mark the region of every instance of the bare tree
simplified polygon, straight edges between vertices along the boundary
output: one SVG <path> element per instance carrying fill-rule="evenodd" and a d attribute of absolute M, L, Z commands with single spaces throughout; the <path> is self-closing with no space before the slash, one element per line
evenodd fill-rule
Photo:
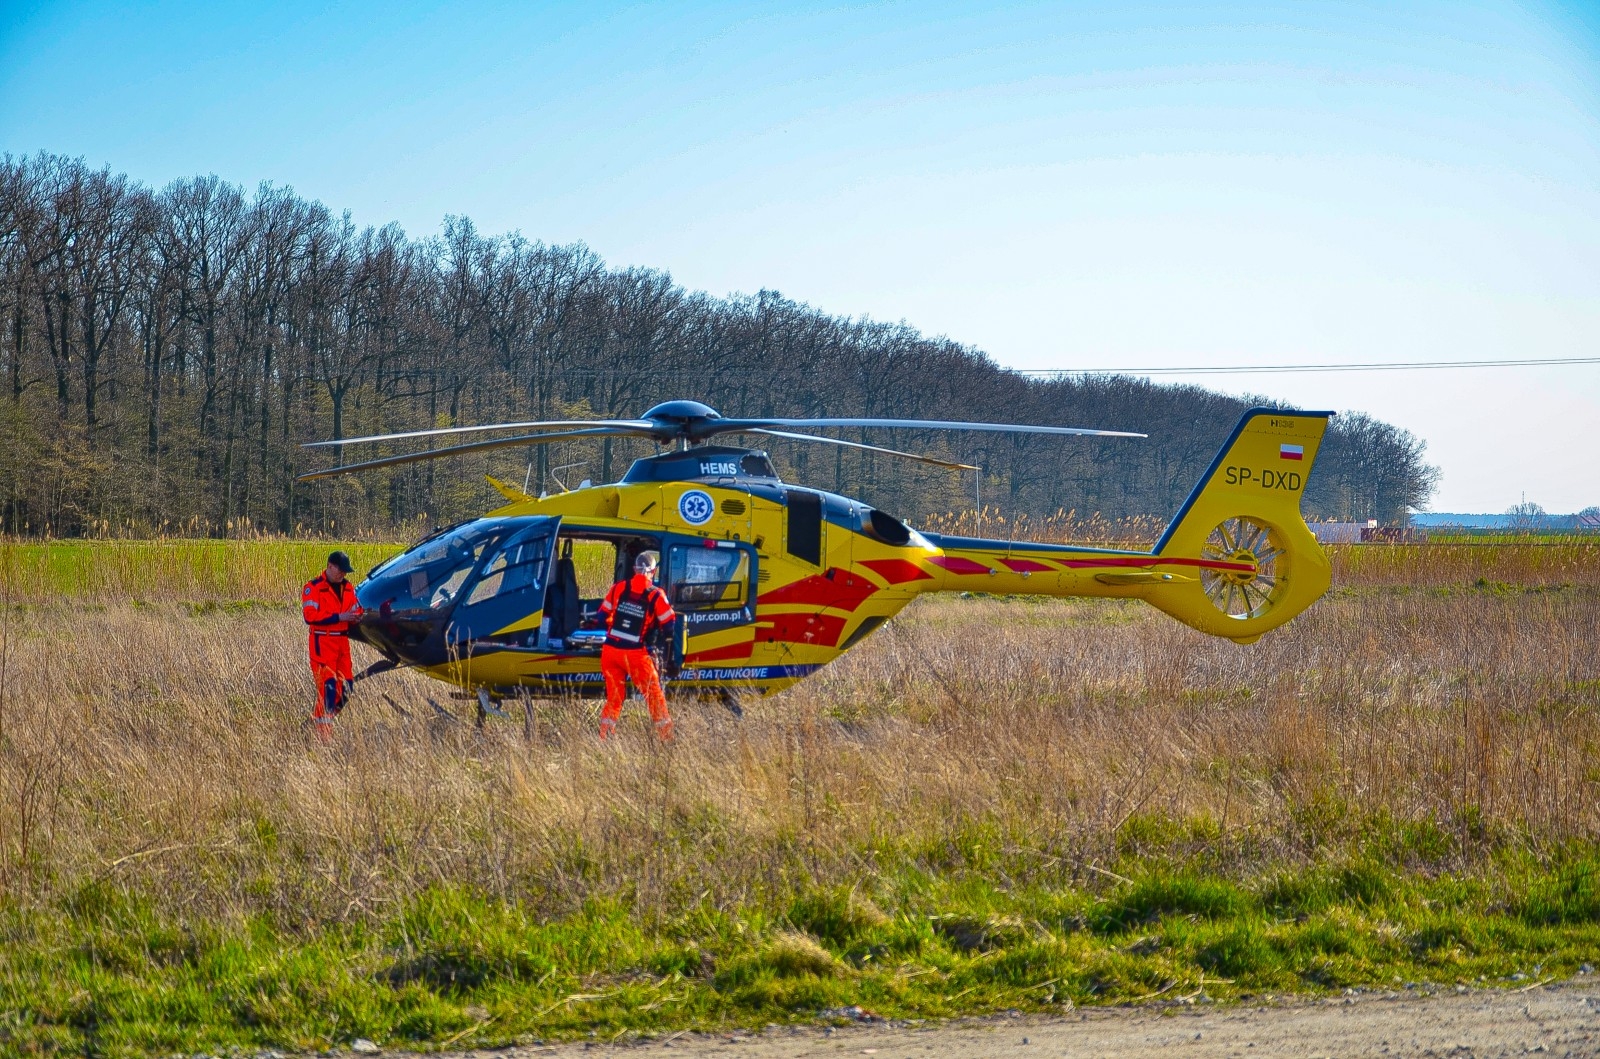
<path fill-rule="evenodd" d="M 0 503 L 6 524 L 80 533 L 94 520 L 155 528 L 168 519 L 215 533 L 234 525 L 387 525 L 425 513 L 443 519 L 472 512 L 491 499 L 467 464 L 407 466 L 341 485 L 296 490 L 293 473 L 326 455 L 301 451 L 301 440 L 476 421 L 638 413 L 660 399 L 695 397 L 734 415 L 852 415 L 989 419 L 1150 430 L 1148 443 L 862 430 L 848 436 L 982 464 L 985 496 L 1012 514 L 1076 510 L 1161 515 L 1176 508 L 1247 402 L 1199 389 L 1118 377 L 1031 379 L 1000 368 L 978 350 L 898 324 L 837 317 L 769 290 L 723 298 L 683 290 L 663 271 L 609 268 L 587 247 L 481 235 L 467 218 L 448 217 L 438 238 L 410 240 L 396 227 L 366 228 L 270 184 L 250 193 L 211 176 L 176 182 L 157 195 L 123 177 L 61 156 L 0 157 L 0 361 L 8 398 L 0 441 Z M 1356 414 L 1333 420 L 1305 498 L 1310 514 L 1394 518 L 1426 503 L 1437 479 L 1419 440 L 1391 425 Z M 916 515 L 969 503 L 971 480 L 846 450 L 770 441 L 785 471 Z M 647 442 L 578 442 L 474 458 L 470 466 L 507 472 L 535 460 L 543 483 L 552 458 L 590 461 L 596 477 L 615 477 L 619 458 L 650 451 Z"/>

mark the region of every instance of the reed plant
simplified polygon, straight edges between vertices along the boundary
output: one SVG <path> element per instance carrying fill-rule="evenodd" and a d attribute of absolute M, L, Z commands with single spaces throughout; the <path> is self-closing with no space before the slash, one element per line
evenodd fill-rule
<path fill-rule="evenodd" d="M 1600 536 L 1531 538 L 1524 536 L 1415 543 L 1328 546 L 1336 586 L 1435 589 L 1457 587 L 1520 589 L 1530 587 L 1558 585 L 1600 586 Z"/>

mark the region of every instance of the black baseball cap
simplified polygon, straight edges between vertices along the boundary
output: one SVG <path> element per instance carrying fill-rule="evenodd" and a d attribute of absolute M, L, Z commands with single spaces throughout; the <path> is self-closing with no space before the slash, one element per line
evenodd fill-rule
<path fill-rule="evenodd" d="M 341 550 L 336 550 L 329 555 L 328 562 L 344 572 L 349 573 L 353 569 L 351 561 L 346 553 Z"/>

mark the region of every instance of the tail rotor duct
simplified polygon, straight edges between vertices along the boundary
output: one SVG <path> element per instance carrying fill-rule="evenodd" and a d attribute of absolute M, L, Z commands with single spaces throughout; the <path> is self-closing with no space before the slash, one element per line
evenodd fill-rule
<path fill-rule="evenodd" d="M 1262 617 L 1269 613 L 1283 592 L 1288 577 L 1286 549 L 1277 532 L 1268 524 L 1247 516 L 1236 516 L 1225 520 L 1213 529 L 1202 547 L 1202 560 L 1228 565 L 1224 567 L 1202 566 L 1200 572 L 1202 588 L 1214 606 L 1227 617 L 1242 621 Z"/>

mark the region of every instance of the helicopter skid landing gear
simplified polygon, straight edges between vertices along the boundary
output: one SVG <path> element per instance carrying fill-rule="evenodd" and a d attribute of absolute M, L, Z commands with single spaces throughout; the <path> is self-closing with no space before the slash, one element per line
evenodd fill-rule
<path fill-rule="evenodd" d="M 744 719 L 744 701 L 746 696 L 737 690 L 730 688 L 723 688 L 720 692 L 720 700 L 723 706 L 737 719 Z"/>
<path fill-rule="evenodd" d="M 496 705 L 487 688 L 480 687 L 477 692 L 478 709 L 477 718 L 478 727 L 482 727 L 486 717 L 491 716 L 504 719 L 510 716 Z"/>

